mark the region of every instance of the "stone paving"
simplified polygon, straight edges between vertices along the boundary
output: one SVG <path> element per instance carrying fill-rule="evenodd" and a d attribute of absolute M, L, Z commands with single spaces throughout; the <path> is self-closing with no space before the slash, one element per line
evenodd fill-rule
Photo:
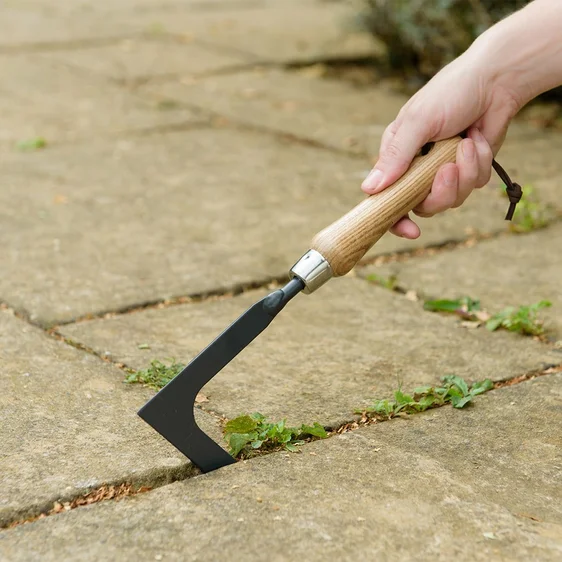
<path fill-rule="evenodd" d="M 359 185 L 372 163 L 382 132 L 406 99 L 386 81 L 360 86 L 326 71 L 333 60 L 361 61 L 380 52 L 380 47 L 353 26 L 354 10 L 348 3 L 317 0 L 102 0 L 7 0 L 0 5 L 0 163 L 3 175 L 0 190 L 0 383 L 0 560 L 239 560 L 314 560 L 399 559 L 410 560 L 559 560 L 562 556 L 561 410 L 560 225 L 561 136 L 516 123 L 498 159 L 519 182 L 532 185 L 540 207 L 549 205 L 545 229 L 512 235 L 503 220 L 507 202 L 495 178 L 459 209 L 420 222 L 423 237 L 413 242 L 386 235 L 347 278 L 332 281 L 312 296 L 299 296 L 257 340 L 206 386 L 195 416 L 203 429 L 222 445 L 222 420 L 253 411 L 294 424 L 318 422 L 333 429 L 358 419 L 354 411 L 401 388 L 408 390 L 454 372 L 468 380 L 512 381 L 480 397 L 465 411 L 444 407 L 411 417 L 363 427 L 304 445 L 298 453 L 274 452 L 204 475 L 135 415 L 154 390 L 122 383 L 129 369 L 145 369 L 152 359 L 174 357 L 185 364 L 241 312 L 285 278 L 288 268 L 307 248 L 312 235 L 361 200 Z M 550 299 L 544 339 L 464 327 L 458 318 L 423 311 L 423 299 L 466 296 L 478 297 L 488 311 Z M 85 498 L 90 491 L 123 484 L 152 490 L 50 515 L 53 506 Z M 371 275 L 396 276 L 400 291 L 390 291 L 367 280 Z M 22 151 L 16 144 L 39 137 L 47 141 L 44 150 Z"/>

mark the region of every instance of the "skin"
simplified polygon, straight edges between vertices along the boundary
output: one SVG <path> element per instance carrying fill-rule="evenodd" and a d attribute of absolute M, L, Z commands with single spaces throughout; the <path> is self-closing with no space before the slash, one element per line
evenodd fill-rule
<path fill-rule="evenodd" d="M 426 217 L 462 205 L 472 191 L 487 184 L 490 178 L 492 160 L 501 147 L 511 121 L 524 105 L 540 94 L 562 84 L 562 0 L 535 0 L 527 6 L 491 28 L 479 37 L 465 53 L 444 68 L 406 103 L 396 118 L 384 131 L 377 163 L 362 184 L 362 190 L 368 194 L 378 193 L 394 183 L 408 168 L 421 147 L 427 142 L 441 140 L 468 131 L 468 137 L 460 143 L 455 163 L 445 165 L 437 172 L 430 194 L 414 211 L 417 216 Z M 398 236 L 414 239 L 420 235 L 420 228 L 408 217 L 404 217 L 390 230 Z"/>

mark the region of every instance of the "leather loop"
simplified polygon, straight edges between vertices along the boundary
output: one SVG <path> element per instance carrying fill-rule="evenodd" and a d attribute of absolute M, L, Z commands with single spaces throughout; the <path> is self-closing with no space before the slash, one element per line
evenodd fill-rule
<path fill-rule="evenodd" d="M 513 182 L 505 170 L 493 159 L 492 166 L 500 178 L 506 185 L 506 191 L 510 204 L 504 220 L 512 220 L 516 207 L 522 197 L 523 192 L 521 186 L 517 183 Z"/>

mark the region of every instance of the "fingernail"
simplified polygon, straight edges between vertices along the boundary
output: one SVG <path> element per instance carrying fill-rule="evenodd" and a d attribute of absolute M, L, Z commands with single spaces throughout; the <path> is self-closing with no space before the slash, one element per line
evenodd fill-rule
<path fill-rule="evenodd" d="M 443 172 L 443 179 L 446 186 L 452 188 L 456 187 L 457 183 L 457 175 L 456 168 L 451 166 L 452 167 L 446 167 Z"/>
<path fill-rule="evenodd" d="M 462 143 L 462 151 L 464 159 L 469 162 L 473 161 L 475 157 L 475 149 L 474 142 L 470 139 L 465 139 Z"/>
<path fill-rule="evenodd" d="M 485 140 L 482 134 L 478 129 L 474 128 L 473 130 L 472 128 L 472 137 L 474 141 L 479 142 L 485 141 Z"/>
<path fill-rule="evenodd" d="M 375 168 L 369 174 L 362 184 L 362 188 L 366 190 L 371 192 L 375 192 L 377 188 L 381 185 L 383 177 L 383 172 Z"/>

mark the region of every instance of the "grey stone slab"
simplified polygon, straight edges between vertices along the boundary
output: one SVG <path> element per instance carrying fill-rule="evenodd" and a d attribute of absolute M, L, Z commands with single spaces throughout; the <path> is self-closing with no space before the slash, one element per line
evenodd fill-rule
<path fill-rule="evenodd" d="M 368 150 L 378 152 L 378 144 L 386 126 L 393 120 L 407 99 L 384 85 L 361 88 L 355 87 L 342 81 L 317 78 L 312 74 L 294 71 L 256 69 L 245 72 L 211 77 L 195 81 L 178 80 L 146 85 L 144 91 L 161 99 L 174 99 L 183 104 L 194 104 L 240 122 L 280 131 L 336 148 L 366 154 Z"/>
<path fill-rule="evenodd" d="M 61 43 L 68 41 L 83 41 L 119 37 L 124 31 L 122 24 L 110 18 L 104 20 L 100 18 L 93 18 L 91 11 L 83 2 L 80 6 L 77 1 L 73 7 L 74 17 L 61 17 L 61 12 L 53 8 L 53 2 L 30 2 L 26 0 L 4 0 L 0 6 L 0 49 L 8 47 L 24 47 L 30 45 Z M 61 4 L 71 6 L 71 2 L 57 2 L 60 8 Z"/>
<path fill-rule="evenodd" d="M 248 62 L 248 58 L 237 54 L 204 47 L 188 41 L 182 42 L 144 38 L 130 38 L 111 45 L 59 51 L 49 53 L 48 59 L 57 61 L 125 83 L 134 83 L 168 75 L 176 75 L 179 80 L 240 66 Z"/>
<path fill-rule="evenodd" d="M 160 33 L 178 34 L 205 43 L 222 47 L 231 51 L 253 55 L 257 60 L 275 62 L 301 62 L 321 59 L 369 56 L 380 52 L 380 47 L 369 34 L 360 31 L 356 23 L 357 9 L 343 2 L 325 2 L 313 0 L 284 0 L 233 6 L 226 5 L 217 10 L 194 11 L 189 4 L 178 5 L 174 8 L 144 11 L 132 11 L 126 15 L 125 25 L 150 32 L 156 30 Z"/>
<path fill-rule="evenodd" d="M 560 283 L 562 268 L 560 261 L 560 241 L 562 237 L 562 224 L 558 223 L 547 228 L 524 235 L 513 235 L 482 242 L 473 247 L 458 249 L 453 252 L 444 252 L 433 256 L 413 259 L 406 262 L 398 262 L 378 267 L 370 266 L 361 270 L 358 275 L 365 276 L 375 273 L 384 277 L 396 276 L 398 284 L 408 289 L 413 289 L 428 298 L 457 298 L 467 295 L 481 300 L 482 306 L 493 313 L 509 306 L 529 305 L 542 300 L 550 300 L 554 306 L 541 312 L 546 320 L 545 326 L 552 337 L 562 340 L 562 291 Z"/>
<path fill-rule="evenodd" d="M 355 409 L 369 403 L 369 399 L 390 397 L 400 385 L 410 390 L 419 385 L 438 383 L 442 376 L 453 373 L 474 381 L 488 378 L 498 380 L 561 362 L 562 354 L 553 352 L 537 342 L 511 334 L 465 330 L 452 319 L 424 312 L 420 304 L 360 280 L 347 278 L 333 281 L 311 296 L 301 295 L 286 308 L 266 331 L 206 386 L 204 392 L 210 401 L 206 406 L 231 418 L 243 413 L 258 411 L 276 419 L 287 418 L 291 423 L 314 422 L 330 425 L 350 420 Z M 187 362 L 264 293 L 252 291 L 231 299 L 159 309 L 151 309 L 133 314 L 63 326 L 64 334 L 97 350 L 109 351 L 113 358 L 135 368 L 144 368 L 152 357 L 173 357 Z M 138 350 L 138 343 L 148 343 L 151 350 Z"/>
<path fill-rule="evenodd" d="M 15 519 L 50 509 L 54 500 L 71 498 L 107 483 L 120 483 L 124 481 L 147 484 L 168 479 L 189 470 L 185 457 L 170 447 L 135 414 L 152 393 L 144 388 L 127 386 L 123 382 L 124 372 L 96 357 L 48 337 L 39 330 L 14 317 L 7 311 L 0 311 L 0 379 L 2 390 L 0 397 L 0 440 L 2 444 L 0 456 L 0 525 Z M 220 438 L 217 421 L 207 414 L 199 412 L 198 421 L 213 435 Z"/>
<path fill-rule="evenodd" d="M 41 551 L 43 560 L 59 560 L 66 557 L 82 561 L 105 559 L 132 560 L 236 560 L 242 553 L 245 560 L 264 560 L 264 553 L 274 561 L 303 559 L 313 561 L 375 559 L 385 561 L 395 560 L 524 561 L 528 560 L 557 561 L 562 557 L 562 524 L 560 471 L 562 378 L 558 374 L 478 397 L 474 407 L 460 412 L 447 407 L 409 419 L 381 424 L 304 446 L 300 454 L 276 453 L 131 498 L 82 508 L 10 530 L 0 535 L 0 552 L 11 561 L 28 560 Z"/>
<path fill-rule="evenodd" d="M 115 309 L 173 296 L 199 293 L 283 275 L 307 249 L 312 235 L 343 214 L 363 198 L 359 185 L 368 168 L 359 160 L 257 133 L 224 129 L 187 131 L 114 140 L 93 139 L 87 143 L 49 148 L 35 153 L 3 153 L 2 158 L 3 188 L 0 193 L 0 212 L 4 227 L 0 231 L 0 254 L 4 270 L 0 280 L 0 298 L 29 311 L 33 319 L 46 323 L 70 320 L 81 315 Z M 497 197 L 495 203 L 478 192 L 473 202 L 454 212 L 423 223 L 424 236 L 414 243 L 388 235 L 377 245 L 371 255 L 467 236 L 467 229 L 504 228 L 505 201 Z"/>
<path fill-rule="evenodd" d="M 44 137 L 51 143 L 79 139 L 89 139 L 93 136 L 103 134 L 115 134 L 125 131 L 142 130 L 160 126 L 205 122 L 206 117 L 186 108 L 158 109 L 157 105 L 134 95 L 124 89 L 84 72 L 76 72 L 61 63 L 58 64 L 47 56 L 25 54 L 0 56 L 0 64 L 5 78 L 0 87 L 0 116 L 2 120 L 0 131 L 0 142 L 12 144 L 36 136 Z"/>

